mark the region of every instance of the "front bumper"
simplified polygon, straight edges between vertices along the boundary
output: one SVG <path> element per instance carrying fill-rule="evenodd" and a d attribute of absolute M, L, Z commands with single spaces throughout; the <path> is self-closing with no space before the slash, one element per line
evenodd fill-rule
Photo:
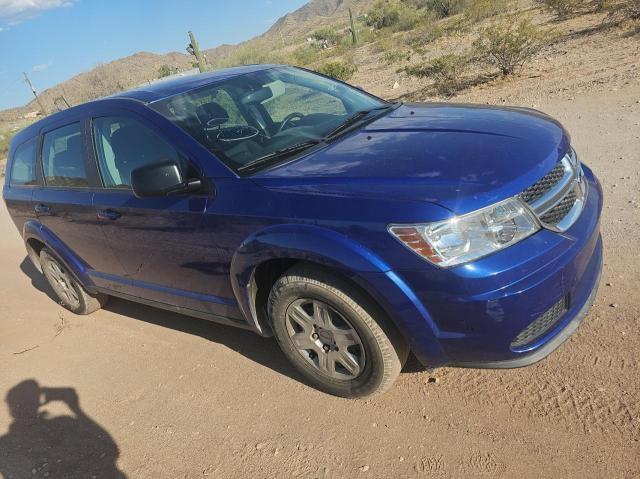
<path fill-rule="evenodd" d="M 504 368 L 521 367 L 541 360 L 562 344 L 581 323 L 594 301 L 602 270 L 603 247 L 599 227 L 603 200 L 601 187 L 592 172 L 585 166 L 585 176 L 589 184 L 589 192 L 580 218 L 566 231 L 561 233 L 544 230 L 514 246 L 473 263 L 450 269 L 431 268 L 413 271 L 393 271 L 367 279 L 383 298 L 382 302 L 409 343 L 413 352 L 422 363 L 429 366 L 450 365 L 469 367 Z M 513 341 L 521 332 L 558 302 L 565 300 L 568 309 L 549 329 L 524 346 L 513 347 Z"/>
<path fill-rule="evenodd" d="M 601 238 L 594 258 L 593 267 L 596 272 L 589 272 L 589 276 L 594 279 L 590 292 L 583 304 L 575 305 L 573 310 L 569 310 L 561 321 L 538 340 L 539 344 L 537 348 L 531 348 L 531 352 L 527 352 L 515 358 L 495 361 L 485 361 L 453 362 L 451 366 L 475 368 L 506 369 L 524 367 L 540 361 L 544 359 L 564 343 L 576 330 L 585 318 L 592 306 L 595 300 L 601 276 L 603 255 L 602 250 L 602 241 Z"/>

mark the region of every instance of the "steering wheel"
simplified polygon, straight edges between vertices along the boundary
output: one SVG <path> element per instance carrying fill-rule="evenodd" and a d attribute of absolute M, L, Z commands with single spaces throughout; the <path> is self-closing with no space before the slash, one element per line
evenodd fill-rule
<path fill-rule="evenodd" d="M 208 137 L 214 141 L 227 142 L 232 142 L 245 140 L 259 136 L 259 130 L 253 126 L 247 125 L 230 125 L 225 127 L 211 128 L 206 128 L 205 130 Z"/>
<path fill-rule="evenodd" d="M 292 120 L 297 119 L 302 119 L 305 115 L 299 112 L 292 112 L 285 117 L 281 123 L 279 128 L 278 129 L 277 133 L 279 133 L 289 127 L 289 124 Z"/>

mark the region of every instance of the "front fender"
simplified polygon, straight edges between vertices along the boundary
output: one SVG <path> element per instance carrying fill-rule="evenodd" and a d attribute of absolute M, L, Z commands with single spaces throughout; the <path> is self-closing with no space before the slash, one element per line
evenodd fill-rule
<path fill-rule="evenodd" d="M 251 321 L 260 333 L 265 333 L 258 320 L 254 302 L 252 283 L 254 272 L 259 265 L 272 259 L 291 259 L 316 263 L 338 270 L 347 277 L 351 277 L 357 272 L 385 272 L 390 270 L 389 266 L 370 250 L 347 237 L 329 229 L 311 225 L 291 225 L 286 224 L 269 227 L 256 233 L 244 241 L 233 256 L 230 270 L 232 287 L 243 315 Z"/>
<path fill-rule="evenodd" d="M 271 226 L 255 234 L 245 240 L 234 254 L 231 265 L 231 284 L 239 306 L 243 314 L 260 334 L 269 334 L 259 322 L 255 304 L 256 292 L 254 274 L 259 265 L 272 259 L 291 259 L 311 262 L 326 266 L 351 279 L 376 300 L 398 328 L 413 350 L 421 352 L 419 360 L 434 362 L 443 356 L 437 337 L 439 333 L 437 327 L 424 306 L 401 278 L 393 272 L 388 264 L 371 250 L 348 237 L 330 229 L 309 225 L 285 225 Z"/>
<path fill-rule="evenodd" d="M 88 265 L 74 254 L 53 232 L 40 223 L 34 220 L 27 220 L 23 226 L 22 236 L 31 260 L 38 269 L 41 270 L 39 259 L 29 243 L 34 240 L 44 244 L 57 258 L 75 277 L 82 286 L 89 291 L 93 293 L 94 284 L 87 273 Z"/>

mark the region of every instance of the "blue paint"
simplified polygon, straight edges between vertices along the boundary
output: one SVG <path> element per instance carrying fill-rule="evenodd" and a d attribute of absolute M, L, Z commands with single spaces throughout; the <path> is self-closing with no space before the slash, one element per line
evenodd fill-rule
<path fill-rule="evenodd" d="M 91 185 L 83 190 L 45 187 L 40 173 L 37 186 L 17 187 L 6 181 L 2 195 L 25 242 L 37 240 L 50 247 L 90 291 L 103 291 L 167 305 L 244 324 L 262 334 L 269 333 L 257 319 L 250 285 L 257 267 L 267 261 L 282 259 L 320 264 L 352 280 L 377 301 L 409 343 L 414 354 L 425 364 L 477 363 L 516 359 L 542 348 L 576 317 L 597 285 L 603 250 L 599 229 L 603 192 L 592 171 L 584 167 L 589 190 L 584 209 L 576 223 L 563 234 L 544 229 L 507 249 L 471 263 L 447 269 L 439 268 L 415 255 L 389 234 L 387 225 L 438 221 L 481 208 L 516 195 L 547 174 L 570 148 L 570 137 L 558 122 L 534 110 L 443 104 L 401 105 L 337 138 L 250 175 L 238 175 L 187 133 L 146 104 L 271 67 L 253 66 L 227 70 L 158 84 L 86 104 L 50 116 L 18 133 L 11 144 L 10 159 L 20 144 L 67 123 L 81 121 Z M 129 189 L 105 189 L 100 182 L 91 132 L 92 117 L 124 116 L 141 121 L 195 165 L 210 188 L 204 193 L 156 198 L 136 198 Z M 509 344 L 519 332 L 567 294 L 571 303 L 567 314 L 551 330 L 524 348 L 512 349 Z M 97 218 L 97 211 L 115 209 L 122 215 L 113 221 Z M 35 214 L 34 204 L 49 204 L 51 215 Z"/>

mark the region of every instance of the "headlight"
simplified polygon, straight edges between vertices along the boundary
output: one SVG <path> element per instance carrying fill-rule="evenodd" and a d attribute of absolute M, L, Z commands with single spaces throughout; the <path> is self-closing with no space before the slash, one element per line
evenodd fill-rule
<path fill-rule="evenodd" d="M 539 223 L 527 207 L 518 198 L 512 198 L 471 213 L 435 223 L 407 225 L 391 225 L 388 230 L 407 247 L 422 257 L 441 267 L 450 267 L 475 260 L 513 245 L 541 229 Z"/>

